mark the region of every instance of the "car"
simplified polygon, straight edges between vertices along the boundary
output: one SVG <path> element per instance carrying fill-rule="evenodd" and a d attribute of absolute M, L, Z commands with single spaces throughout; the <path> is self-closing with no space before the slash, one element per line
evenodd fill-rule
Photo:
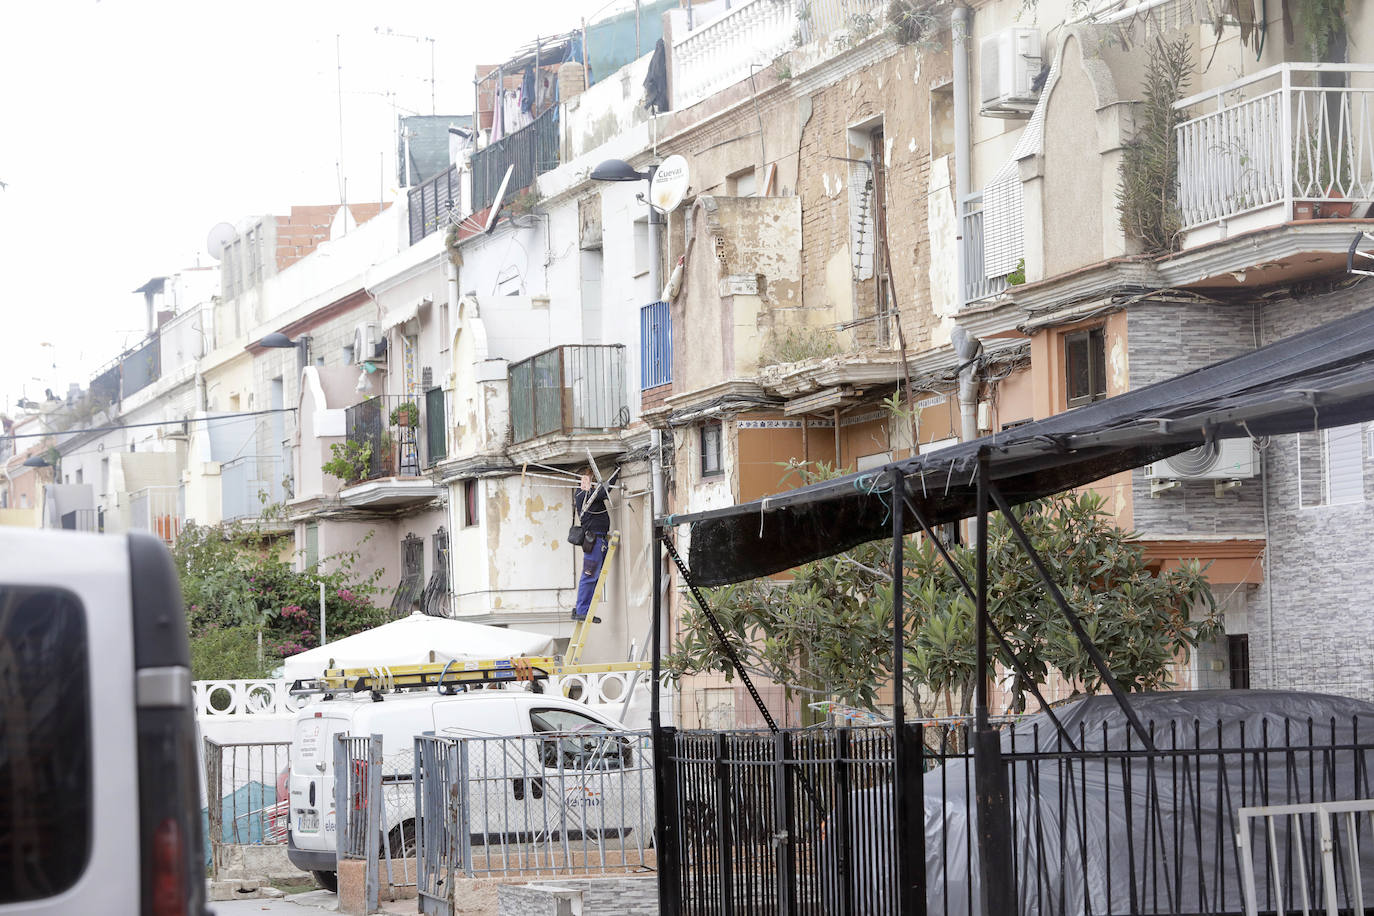
<path fill-rule="evenodd" d="M 151 916 L 198 916 L 205 912 L 205 879 L 188 640 L 179 583 L 167 549 L 154 537 L 140 533 L 121 535 L 0 528 L 0 914 L 142 913 Z"/>

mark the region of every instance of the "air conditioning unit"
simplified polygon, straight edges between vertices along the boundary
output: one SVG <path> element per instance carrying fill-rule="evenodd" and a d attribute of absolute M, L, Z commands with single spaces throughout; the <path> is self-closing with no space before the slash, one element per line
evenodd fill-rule
<path fill-rule="evenodd" d="M 376 322 L 362 322 L 356 326 L 353 344 L 353 360 L 355 365 L 359 365 L 366 361 L 375 361 L 385 357 L 384 341 L 379 336 Z"/>
<path fill-rule="evenodd" d="M 979 47 L 980 67 L 980 112 L 983 116 L 1002 118 L 1027 118 L 1033 112 L 1040 91 L 1034 85 L 1042 67 L 1040 35 L 1037 29 L 1013 28 L 1000 31 L 981 40 Z"/>
<path fill-rule="evenodd" d="M 1169 458 L 1145 466 L 1145 477 L 1154 480 L 1235 480 L 1253 478 L 1258 472 L 1257 454 L 1249 438 L 1214 441 Z"/>

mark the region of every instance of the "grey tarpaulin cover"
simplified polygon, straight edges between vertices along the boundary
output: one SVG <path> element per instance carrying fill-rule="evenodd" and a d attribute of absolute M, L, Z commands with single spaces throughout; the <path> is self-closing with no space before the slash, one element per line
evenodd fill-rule
<path fill-rule="evenodd" d="M 1113 698 L 1091 697 L 1057 711 L 1082 754 L 1070 753 L 1043 712 L 1001 732 L 1009 778 L 1020 913 L 1214 913 L 1243 911 L 1236 832 L 1240 807 L 1369 798 L 1374 749 L 1374 704 L 1335 696 L 1278 691 L 1201 691 L 1133 696 L 1132 704 L 1165 756 L 1090 755 L 1094 751 L 1125 751 L 1130 732 Z M 974 829 L 971 762 L 960 759 L 925 773 L 926 853 L 929 913 L 968 913 L 969 894 L 977 895 L 979 883 Z M 1259 826 L 1253 857 L 1259 910 L 1273 911 L 1267 839 Z M 1292 906 L 1302 901 L 1294 885 L 1299 849 L 1288 824 L 1280 824 L 1276 836 Z M 1374 840 L 1366 814 L 1361 830 L 1360 869 L 1367 897 L 1374 892 Z M 1320 872 L 1320 853 L 1311 818 L 1304 818 L 1302 846 L 1309 872 Z M 1348 891 L 1346 869 L 1338 866 L 1338 886 Z M 1344 825 L 1337 824 L 1337 846 L 1347 841 Z M 1219 758 L 1216 748 L 1248 749 Z M 1038 760 L 1014 758 L 1036 749 Z M 1141 742 L 1132 735 L 1130 748 L 1139 751 Z"/>
<path fill-rule="evenodd" d="M 890 534 L 890 467 L 903 471 L 907 497 L 932 526 L 974 514 L 974 477 L 980 452 L 986 455 L 990 475 L 1010 502 L 1019 503 L 1081 485 L 1179 453 L 1214 439 L 1283 434 L 1374 420 L 1374 310 L 1367 310 L 1225 361 L 1077 409 L 935 452 L 736 506 L 669 518 L 671 524 L 692 523 L 689 562 L 698 585 L 718 585 L 768 575 Z M 907 530 L 919 528 L 908 512 Z"/>

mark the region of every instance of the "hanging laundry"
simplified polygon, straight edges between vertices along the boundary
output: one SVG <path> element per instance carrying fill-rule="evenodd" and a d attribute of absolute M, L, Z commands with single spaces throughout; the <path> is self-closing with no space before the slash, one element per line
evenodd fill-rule
<path fill-rule="evenodd" d="M 500 83 L 499 75 L 493 96 L 492 119 L 490 142 L 494 143 L 500 140 L 507 132 L 504 125 L 504 108 L 503 93 Z"/>
<path fill-rule="evenodd" d="M 530 114 L 534 114 L 535 98 L 535 74 L 533 66 L 529 65 L 525 68 L 520 89 L 520 107 L 522 111 Z"/>
<path fill-rule="evenodd" d="M 656 43 L 643 84 L 645 92 L 643 106 L 651 112 L 657 113 L 669 110 L 668 83 L 666 57 L 666 45 L 660 37 Z"/>

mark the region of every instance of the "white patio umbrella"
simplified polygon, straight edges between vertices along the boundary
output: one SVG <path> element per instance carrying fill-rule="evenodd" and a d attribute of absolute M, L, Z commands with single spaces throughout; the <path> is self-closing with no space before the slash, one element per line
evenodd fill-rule
<path fill-rule="evenodd" d="M 416 612 L 405 618 L 290 656 L 284 660 L 284 677 L 289 680 L 318 676 L 327 668 L 385 667 L 446 661 L 548 655 L 554 652 L 553 638 L 544 634 L 430 616 Z"/>

